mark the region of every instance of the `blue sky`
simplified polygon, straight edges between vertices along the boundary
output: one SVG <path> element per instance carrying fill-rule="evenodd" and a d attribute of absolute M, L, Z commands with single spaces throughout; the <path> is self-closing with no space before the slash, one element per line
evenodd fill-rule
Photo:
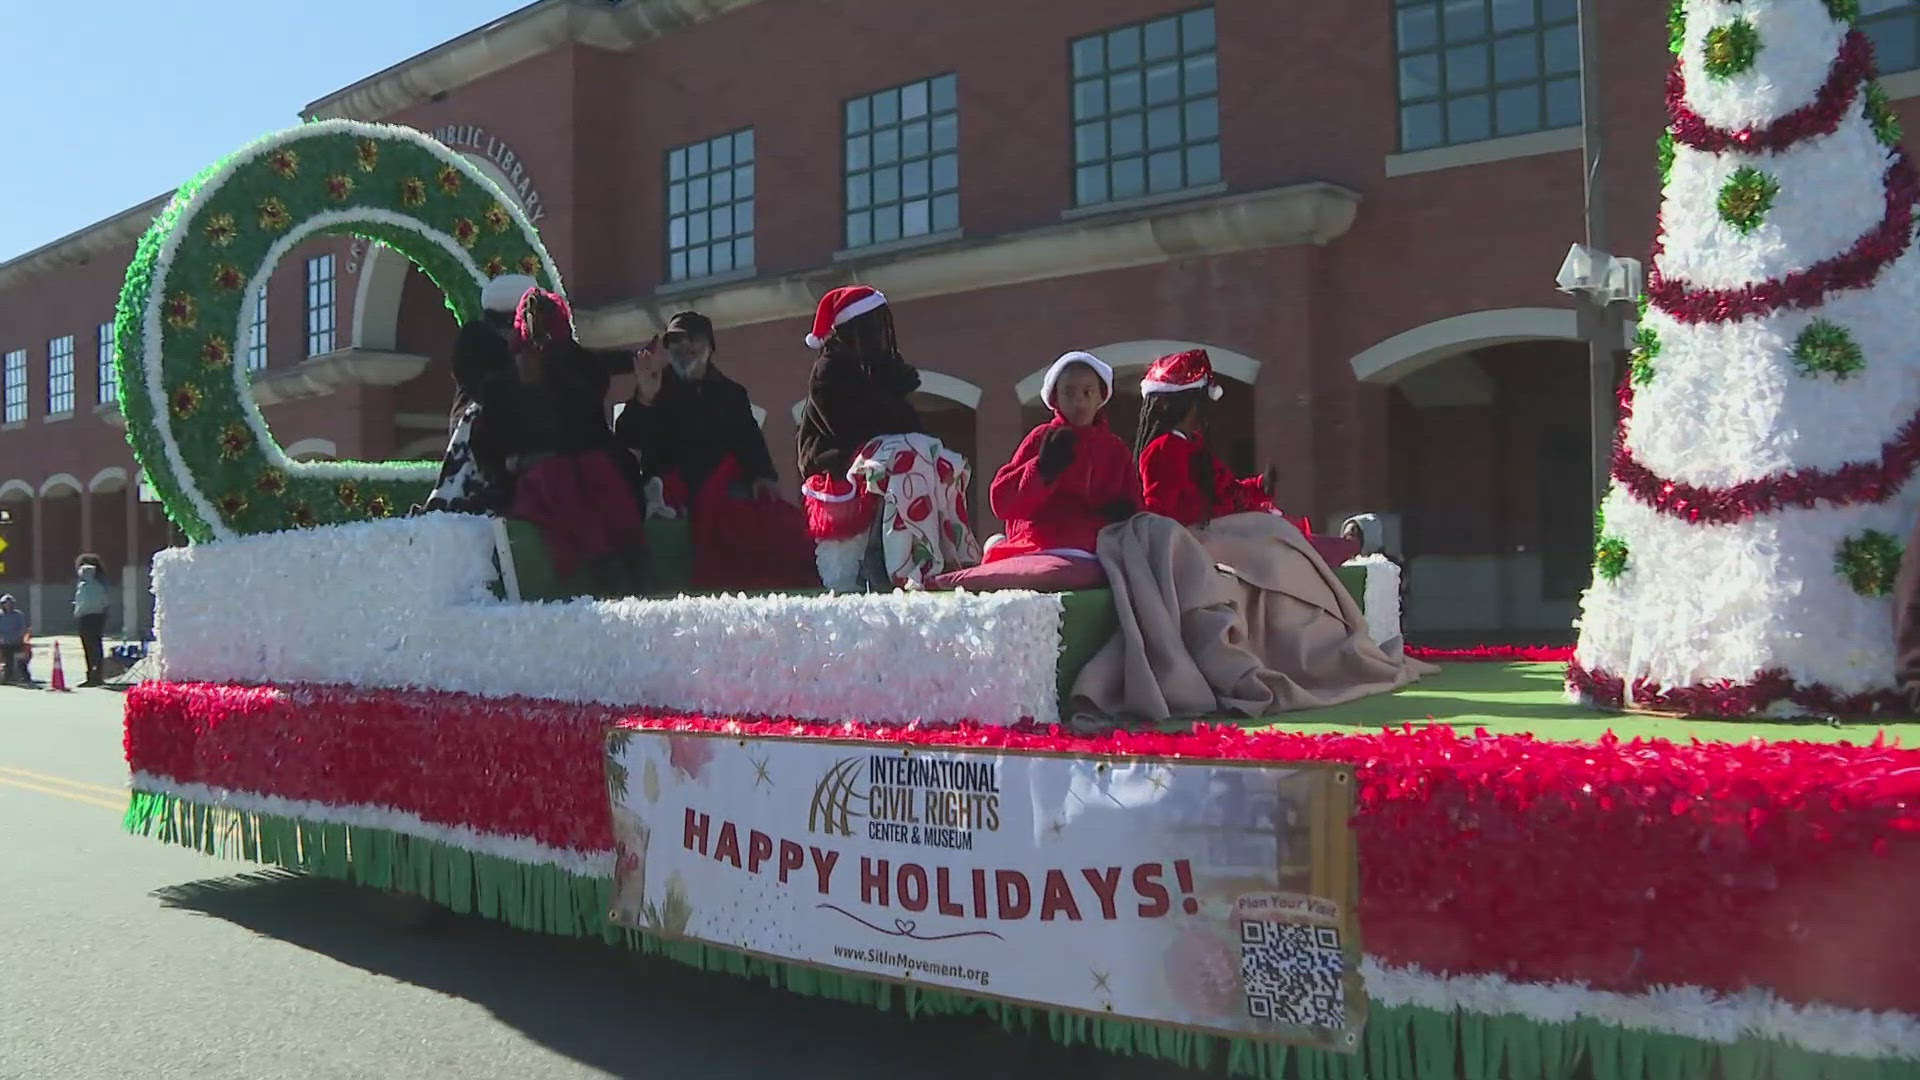
<path fill-rule="evenodd" d="M 324 4 L 277 0 L 0 0 L 6 47 L 0 65 L 0 116 L 6 116 L 0 193 L 0 263 L 166 191 L 211 162 L 264 133 L 295 124 L 303 105 L 523 5 L 527 0 L 329 0 Z"/>

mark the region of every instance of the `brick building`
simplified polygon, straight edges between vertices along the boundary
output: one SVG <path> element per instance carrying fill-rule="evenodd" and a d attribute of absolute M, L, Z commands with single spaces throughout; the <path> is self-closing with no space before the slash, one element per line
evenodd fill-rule
<path fill-rule="evenodd" d="M 787 466 L 809 356 L 801 341 L 816 296 L 837 284 L 870 281 L 893 297 L 905 354 L 925 375 L 921 404 L 933 428 L 990 474 L 1037 419 L 1040 372 L 1066 348 L 1093 348 L 1128 375 L 1176 344 L 1204 344 L 1230 384 L 1218 430 L 1238 467 L 1279 466 L 1283 506 L 1326 527 L 1358 509 L 1392 511 L 1411 567 L 1408 624 L 1413 631 L 1514 632 L 1567 626 L 1586 578 L 1590 539 L 1586 350 L 1552 273 L 1583 227 L 1575 0 L 1387 0 L 1335 5 L 1149 0 L 756 2 L 752 0 L 541 0 L 309 105 L 303 115 L 409 123 L 469 155 L 529 209 L 564 272 L 585 342 L 607 348 L 644 342 L 675 309 L 700 308 L 720 326 L 720 364 L 752 393 L 777 459 Z M 145 563 L 171 532 L 141 489 L 120 425 L 101 343 L 134 242 L 163 201 L 156 199 L 0 265 L 0 354 L 5 355 L 0 504 L 11 513 L 2 587 L 31 597 L 40 628 L 60 626 L 73 555 L 100 551 L 141 619 Z M 392 251 L 340 237 L 291 252 L 273 276 L 244 358 L 277 437 L 294 457 L 435 457 L 444 441 L 453 325 L 433 285 Z M 1611 248 L 1627 255 L 1647 250 L 1658 201 L 1652 146 L 1663 122 L 1666 5 L 1603 0 Z M 1920 2 L 1864 0 L 1893 97 L 1920 96 Z M 1124 394 L 1115 417 L 1130 436 L 1134 398 Z"/>

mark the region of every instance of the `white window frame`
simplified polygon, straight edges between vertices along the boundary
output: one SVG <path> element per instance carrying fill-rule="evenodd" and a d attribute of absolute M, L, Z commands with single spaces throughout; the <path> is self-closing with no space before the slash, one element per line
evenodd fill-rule
<path fill-rule="evenodd" d="M 1217 16 L 1212 4 L 1109 27 L 1069 42 L 1069 126 L 1072 200 L 1076 209 L 1128 204 L 1143 199 L 1162 199 L 1217 187 L 1224 179 L 1223 139 L 1220 127 Z M 1170 77 L 1172 97 L 1163 94 Z"/>
<path fill-rule="evenodd" d="M 96 373 L 97 377 L 96 392 L 97 404 L 104 405 L 118 403 L 118 379 L 114 356 L 116 326 L 112 319 L 98 324 L 96 328 Z"/>
<path fill-rule="evenodd" d="M 331 252 L 307 258 L 306 268 L 307 356 L 313 357 L 336 351 L 337 319 L 335 257 Z"/>
<path fill-rule="evenodd" d="M 48 340 L 47 349 L 47 417 L 70 416 L 74 411 L 76 395 L 76 380 L 74 360 L 74 335 L 68 334 Z"/>
<path fill-rule="evenodd" d="M 264 283 L 254 294 L 245 347 L 245 364 L 248 371 L 253 372 L 264 370 L 268 363 L 268 291 Z"/>
<path fill-rule="evenodd" d="M 664 274 L 666 282 L 675 283 L 714 277 L 752 276 L 757 255 L 757 161 L 755 128 L 748 126 L 667 150 L 663 157 L 664 184 L 663 227 Z M 728 229 L 725 240 L 716 240 L 711 227 L 723 208 Z M 724 180 L 725 198 L 713 198 L 714 187 Z M 727 163 L 715 164 L 715 157 L 723 152 Z"/>
<path fill-rule="evenodd" d="M 24 348 L 6 352 L 0 362 L 0 410 L 0 423 L 11 424 L 23 423 L 28 417 L 27 352 Z"/>

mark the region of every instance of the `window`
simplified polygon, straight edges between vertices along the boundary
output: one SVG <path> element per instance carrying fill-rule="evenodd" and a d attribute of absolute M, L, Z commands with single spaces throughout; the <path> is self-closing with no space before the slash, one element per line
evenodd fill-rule
<path fill-rule="evenodd" d="M 323 355 L 335 349 L 335 290 L 334 257 L 331 253 L 308 258 L 306 266 L 307 349 L 308 357 Z M 256 304 L 264 303 L 257 299 Z"/>
<path fill-rule="evenodd" d="M 1576 0 L 1397 0 L 1395 9 L 1401 150 L 1410 151 L 1579 125 L 1582 119 L 1580 92 L 1580 51 Z"/>
<path fill-rule="evenodd" d="M 1080 38 L 1071 43 L 1075 203 L 1086 206 L 1211 184 L 1221 179 L 1214 14 L 1209 7 Z"/>
<path fill-rule="evenodd" d="M 3 372 L 0 376 L 4 382 L 4 422 L 9 424 L 23 422 L 27 417 L 26 350 L 15 350 L 5 354 Z"/>
<path fill-rule="evenodd" d="M 75 400 L 74 340 L 72 334 L 49 340 L 48 347 L 48 397 L 47 414 L 52 415 L 65 415 L 73 412 Z"/>
<path fill-rule="evenodd" d="M 97 404 L 107 404 L 117 402 L 117 372 L 114 361 L 115 329 L 112 320 L 98 324 L 96 335 L 97 361 Z"/>
<path fill-rule="evenodd" d="M 251 315 L 246 341 L 245 363 L 248 371 L 258 371 L 266 369 L 268 354 L 267 305 L 266 289 L 264 283 L 253 295 Z"/>
<path fill-rule="evenodd" d="M 956 76 L 948 74 L 848 100 L 845 106 L 845 245 L 849 249 L 958 228 L 958 173 Z"/>
<path fill-rule="evenodd" d="M 671 150 L 666 156 L 668 189 L 667 210 L 667 278 L 677 282 L 754 267 L 754 206 L 755 180 L 753 132 L 750 128 Z"/>
<path fill-rule="evenodd" d="M 1872 40 L 1877 68 L 1884 74 L 1920 68 L 1920 3 L 1915 0 L 1860 0 L 1858 26 Z"/>

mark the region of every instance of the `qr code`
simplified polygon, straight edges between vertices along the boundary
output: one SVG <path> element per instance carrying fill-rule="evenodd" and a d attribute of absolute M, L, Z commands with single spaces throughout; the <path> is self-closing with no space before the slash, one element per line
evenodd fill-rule
<path fill-rule="evenodd" d="M 1240 923 L 1240 970 L 1249 1017 L 1312 1028 L 1338 1030 L 1347 1026 L 1347 1011 L 1344 993 L 1345 959 L 1338 930 L 1333 927 L 1289 924 L 1264 920 L 1245 920 Z"/>

